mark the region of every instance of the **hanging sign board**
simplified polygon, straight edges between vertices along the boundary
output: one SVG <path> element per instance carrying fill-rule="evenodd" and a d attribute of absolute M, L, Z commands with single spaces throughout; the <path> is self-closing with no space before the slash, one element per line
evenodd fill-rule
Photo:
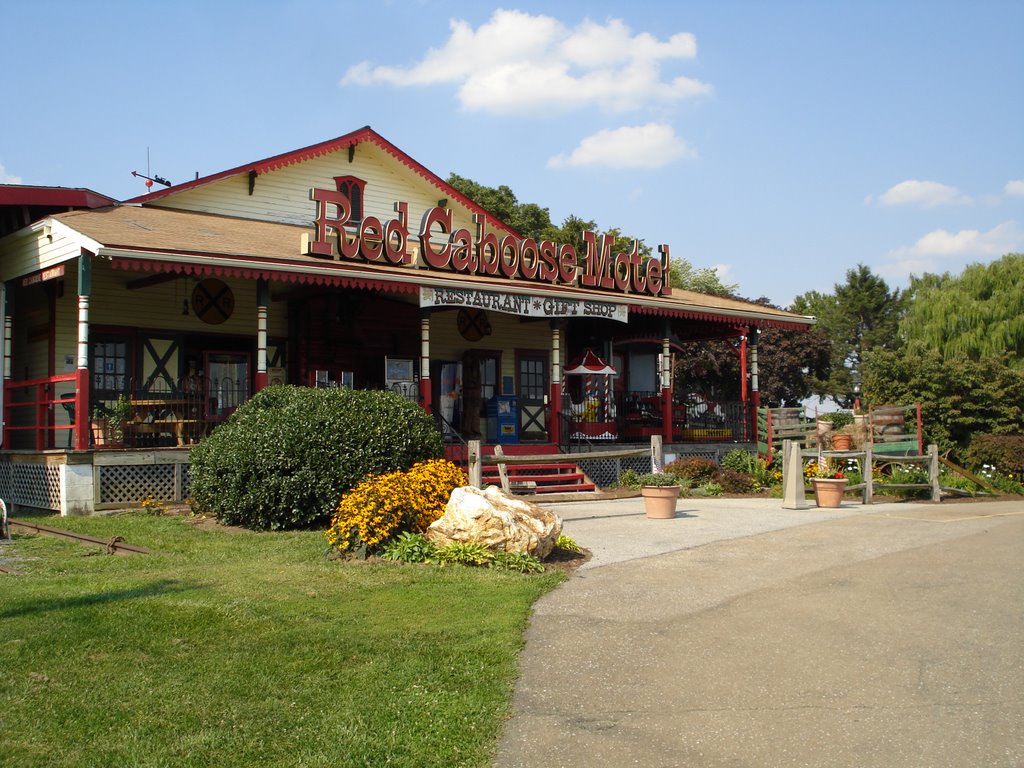
<path fill-rule="evenodd" d="M 628 305 L 597 301 L 504 293 L 492 291 L 468 289 L 420 287 L 420 307 L 469 307 L 525 317 L 547 318 L 582 317 L 603 318 L 628 323 Z"/>
<path fill-rule="evenodd" d="M 45 282 L 58 278 L 63 277 L 65 273 L 65 265 L 59 265 L 54 267 L 37 272 L 22 278 L 21 287 L 27 287 L 34 284 Z"/>

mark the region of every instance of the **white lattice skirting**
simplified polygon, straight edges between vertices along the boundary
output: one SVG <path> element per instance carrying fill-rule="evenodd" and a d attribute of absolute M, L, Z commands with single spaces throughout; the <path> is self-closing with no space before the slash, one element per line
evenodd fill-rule
<path fill-rule="evenodd" d="M 90 514 L 98 510 L 138 506 L 145 497 L 167 502 L 181 502 L 189 497 L 188 451 L 132 451 L 128 452 L 101 452 L 73 455 L 43 454 L 0 457 L 0 496 L 12 510 L 22 507 L 50 510 L 64 515 Z"/>

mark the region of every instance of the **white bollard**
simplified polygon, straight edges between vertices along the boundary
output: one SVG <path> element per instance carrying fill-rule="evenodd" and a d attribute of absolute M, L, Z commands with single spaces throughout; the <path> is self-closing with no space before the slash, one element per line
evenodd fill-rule
<path fill-rule="evenodd" d="M 784 440 L 783 445 L 783 479 L 784 493 L 782 507 L 786 509 L 793 509 L 800 510 L 807 509 L 811 506 L 806 500 L 805 495 L 802 464 L 799 441 L 791 440 Z"/>

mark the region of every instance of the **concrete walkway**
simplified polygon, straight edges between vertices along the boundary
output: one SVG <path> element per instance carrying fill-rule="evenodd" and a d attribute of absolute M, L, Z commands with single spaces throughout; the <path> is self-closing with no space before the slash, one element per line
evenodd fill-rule
<path fill-rule="evenodd" d="M 594 558 L 564 585 L 538 602 L 529 629 L 510 718 L 495 763 L 501 768 L 536 766 L 965 766 L 1023 766 L 1024 754 L 1024 502 L 846 504 L 839 510 L 782 511 L 779 500 L 681 499 L 674 521 L 645 520 L 640 499 L 555 505 L 569 535 L 594 552 Z"/>

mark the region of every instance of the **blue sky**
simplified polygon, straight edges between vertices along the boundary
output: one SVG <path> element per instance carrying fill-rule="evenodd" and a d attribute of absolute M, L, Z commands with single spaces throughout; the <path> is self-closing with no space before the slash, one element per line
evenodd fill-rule
<path fill-rule="evenodd" d="M 806 290 L 830 291 L 856 263 L 864 263 L 894 286 L 906 286 L 909 273 L 960 271 L 967 263 L 991 261 L 1024 245 L 1024 2 L 986 2 L 509 2 L 502 5 L 448 0 L 373 2 L 37 2 L 5 6 L 0 61 L 5 83 L 0 122 L 0 182 L 87 187 L 120 199 L 146 192 L 131 170 L 150 171 L 178 182 L 318 142 L 369 125 L 442 177 L 454 172 L 491 186 L 509 184 L 520 200 L 548 207 L 556 223 L 572 213 L 655 244 L 664 242 L 698 268 L 713 266 L 746 297 L 766 296 L 783 307 Z"/>

